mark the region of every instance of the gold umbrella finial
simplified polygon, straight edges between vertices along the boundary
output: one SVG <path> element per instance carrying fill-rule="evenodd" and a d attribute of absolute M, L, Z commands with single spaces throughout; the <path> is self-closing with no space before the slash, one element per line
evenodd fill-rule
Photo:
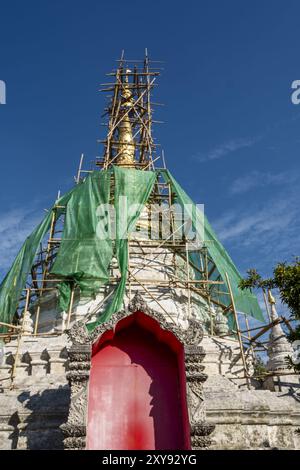
<path fill-rule="evenodd" d="M 270 289 L 268 291 L 268 300 L 271 305 L 275 305 L 276 303 L 275 299 Z"/>
<path fill-rule="evenodd" d="M 129 114 L 129 109 L 133 106 L 134 100 L 130 89 L 129 82 L 129 74 L 132 70 L 126 69 L 125 82 L 123 85 L 121 97 L 122 97 L 122 101 L 121 105 L 124 110 L 125 115 L 122 119 L 118 127 L 118 133 L 119 139 L 117 164 L 121 166 L 134 167 L 135 165 L 135 145 L 133 137 L 131 124 Z"/>

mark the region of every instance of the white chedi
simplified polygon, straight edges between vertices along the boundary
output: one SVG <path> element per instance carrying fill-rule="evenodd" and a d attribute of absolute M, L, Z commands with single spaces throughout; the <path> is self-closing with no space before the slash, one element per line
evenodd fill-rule
<path fill-rule="evenodd" d="M 267 366 L 268 370 L 273 371 L 288 371 L 288 364 L 287 357 L 293 353 L 293 350 L 279 322 L 272 327 L 269 339 L 268 351 L 267 351 L 269 359 Z M 270 290 L 268 296 L 269 303 L 271 307 L 271 317 L 273 322 L 279 319 L 276 309 L 275 304 L 275 300 Z"/>

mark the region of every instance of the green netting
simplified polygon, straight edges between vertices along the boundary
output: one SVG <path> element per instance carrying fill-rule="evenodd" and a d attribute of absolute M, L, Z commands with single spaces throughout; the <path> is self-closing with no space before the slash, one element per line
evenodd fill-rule
<path fill-rule="evenodd" d="M 93 296 L 101 286 L 109 281 L 109 266 L 114 255 L 117 259 L 121 276 L 111 301 L 97 321 L 89 326 L 90 330 L 100 323 L 106 321 L 112 314 L 120 309 L 123 301 L 126 286 L 128 263 L 128 235 L 132 232 L 144 206 L 148 200 L 154 185 L 156 172 L 113 167 L 114 183 L 115 233 L 112 233 L 111 216 L 107 205 L 110 201 L 111 170 L 97 171 L 90 174 L 85 180 L 56 202 L 57 206 L 67 206 L 62 242 L 51 272 L 61 278 L 64 282 L 58 284 L 60 295 L 60 305 L 64 311 L 68 309 L 72 285 L 78 285 L 83 296 Z M 159 170 L 165 179 L 171 184 L 179 202 L 185 209 L 197 230 L 204 229 L 204 240 L 210 255 L 216 265 L 218 272 L 213 273 L 216 279 L 220 275 L 225 282 L 227 272 L 231 284 L 237 309 L 252 316 L 257 319 L 263 321 L 263 317 L 256 298 L 250 291 L 241 291 L 238 287 L 241 276 L 224 248 L 218 240 L 209 223 L 193 202 L 167 170 Z M 11 268 L 0 287 L 0 321 L 10 322 L 14 314 L 37 250 L 51 223 L 52 210 L 50 211 L 42 222 L 26 240 Z M 197 251 L 189 255 L 194 264 L 199 265 Z M 224 304 L 228 305 L 228 298 L 225 294 L 221 296 Z M 58 209 L 58 217 L 63 209 Z"/>
<path fill-rule="evenodd" d="M 128 258 L 128 237 L 133 230 L 138 219 L 151 193 L 156 177 L 155 173 L 150 171 L 143 171 L 131 169 L 125 169 L 118 167 L 114 167 L 115 185 L 115 198 L 116 230 L 116 240 L 115 251 L 121 275 L 121 278 L 114 293 L 113 299 L 99 319 L 95 323 L 87 325 L 89 330 L 93 329 L 98 324 L 108 320 L 114 312 L 116 312 L 121 308 L 124 296 L 127 278 Z"/>
<path fill-rule="evenodd" d="M 79 287 L 83 296 L 94 296 L 101 285 L 108 281 L 109 275 L 108 269 L 112 256 L 112 239 L 110 231 L 110 216 L 108 208 L 110 193 L 110 170 L 92 172 L 74 191 L 68 202 L 62 240 L 56 259 L 50 273 L 66 280 L 58 285 L 60 306 L 64 310 L 68 309 L 72 284 L 76 283 Z"/>
<path fill-rule="evenodd" d="M 249 290 L 241 291 L 238 286 L 242 277 L 228 254 L 218 239 L 207 219 L 204 215 L 196 206 L 191 199 L 172 176 L 168 170 L 159 170 L 166 180 L 170 182 L 177 197 L 179 202 L 185 209 L 192 221 L 194 227 L 204 228 L 204 241 L 210 255 L 213 260 L 222 279 L 226 284 L 226 273 L 227 273 L 232 289 L 236 307 L 238 311 L 245 313 L 263 322 L 264 320 L 263 316 L 256 297 Z M 228 305 L 228 299 L 224 296 L 223 300 Z"/>
<path fill-rule="evenodd" d="M 25 241 L 20 250 L 8 273 L 3 280 L 0 286 L 0 321 L 6 323 L 11 323 L 12 320 L 17 308 L 19 300 L 26 283 L 27 276 L 31 269 L 36 253 L 43 238 L 50 227 L 53 208 L 47 214 L 43 220 Z M 66 204 L 73 190 L 72 190 L 57 201 L 56 205 L 61 206 Z M 62 206 L 61 208 L 57 209 L 59 217 L 62 211 Z M 5 331 L 5 328 L 0 328 L 0 331 Z"/>

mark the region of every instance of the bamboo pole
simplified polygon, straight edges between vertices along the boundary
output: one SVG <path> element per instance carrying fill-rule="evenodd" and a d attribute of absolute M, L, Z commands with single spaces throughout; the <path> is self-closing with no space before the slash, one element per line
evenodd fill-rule
<path fill-rule="evenodd" d="M 207 298 L 209 306 L 210 324 L 210 333 L 212 337 L 214 334 L 214 329 L 213 314 L 211 306 L 211 298 L 210 294 L 209 287 L 207 287 Z M 205 271 L 205 280 L 208 286 L 209 281 L 208 262 L 207 246 L 206 248 L 205 246 L 204 256 L 205 254 L 205 261 L 204 265 Z"/>
<path fill-rule="evenodd" d="M 40 291 L 39 295 L 41 296 L 43 292 L 44 288 L 44 285 L 47 273 L 48 266 L 50 255 L 51 249 L 51 241 L 53 237 L 55 230 L 56 213 L 56 209 L 53 209 L 52 213 L 50 229 L 47 247 L 46 252 L 45 262 L 42 277 L 42 288 Z M 40 305 L 38 305 L 36 313 L 35 323 L 34 330 L 34 334 L 36 334 L 38 329 L 38 325 L 40 314 L 40 309 L 41 309 Z"/>
<path fill-rule="evenodd" d="M 247 376 L 248 376 L 248 372 L 243 346 L 241 335 L 239 327 L 238 316 L 235 305 L 235 303 L 229 278 L 227 272 L 225 274 L 228 287 L 231 299 L 232 307 L 236 324 L 236 327 L 241 356 L 246 377 Z M 250 385 L 249 378 L 247 377 L 246 381 L 248 389 L 250 389 Z"/>
<path fill-rule="evenodd" d="M 269 305 L 267 300 L 266 293 L 264 288 L 262 288 L 263 296 L 266 309 L 269 320 L 271 322 L 272 320 L 269 308 Z"/>
<path fill-rule="evenodd" d="M 129 239 L 130 241 L 130 236 L 129 234 L 128 241 L 128 251 L 127 256 L 128 254 L 128 260 L 127 264 L 129 272 L 131 271 L 130 256 L 130 246 Z M 131 279 L 130 275 L 128 279 L 129 283 L 129 303 L 131 300 Z"/>
<path fill-rule="evenodd" d="M 34 333 L 35 337 L 37 335 L 38 327 L 40 313 L 41 307 L 40 309 L 40 305 L 38 305 L 36 313 L 35 324 L 34 329 Z"/>
<path fill-rule="evenodd" d="M 14 363 L 12 367 L 11 374 L 11 388 L 13 388 L 13 384 L 16 374 L 16 370 L 18 362 L 20 346 L 21 346 L 22 336 L 24 329 L 25 314 L 28 309 L 30 300 L 30 290 L 28 287 L 26 290 L 26 299 L 23 314 L 22 324 L 20 329 L 19 332 L 17 346 Z"/>
<path fill-rule="evenodd" d="M 9 323 L 1 322 L 0 321 L 0 326 L 3 326 L 16 329 L 20 329 L 22 327 L 19 325 L 14 325 Z"/>
<path fill-rule="evenodd" d="M 80 180 L 81 173 L 82 169 L 83 159 L 84 159 L 84 155 L 82 152 L 80 159 L 79 167 L 78 170 L 76 179 L 76 183 L 79 184 Z"/>
<path fill-rule="evenodd" d="M 260 330 L 258 333 L 249 340 L 245 335 L 242 334 L 240 335 L 249 341 L 249 345 L 246 349 L 245 352 L 246 354 L 248 350 L 252 345 L 252 343 L 261 345 L 265 351 L 267 349 L 262 342 L 257 342 L 256 340 L 261 336 L 264 334 L 271 328 L 277 324 L 281 323 L 281 322 L 280 318 L 277 318 L 277 319 L 261 328 L 252 328 L 254 329 L 248 331 L 252 331 L 257 329 L 261 329 Z"/>
<path fill-rule="evenodd" d="M 249 341 L 251 338 L 249 326 L 249 322 L 247 317 L 245 314 L 245 320 L 247 332 L 248 337 Z"/>
<path fill-rule="evenodd" d="M 290 332 L 290 333 L 294 333 L 294 329 L 291 326 L 289 320 L 282 316 L 281 317 L 282 320 L 288 328 Z"/>
<path fill-rule="evenodd" d="M 162 150 L 162 160 L 164 169 L 168 168 L 166 166 L 166 164 L 164 150 Z"/>
<path fill-rule="evenodd" d="M 73 308 L 74 298 L 75 291 L 75 287 L 74 285 L 72 286 L 70 302 L 69 307 L 67 321 L 67 329 L 69 329 L 71 318 L 71 316 Z"/>

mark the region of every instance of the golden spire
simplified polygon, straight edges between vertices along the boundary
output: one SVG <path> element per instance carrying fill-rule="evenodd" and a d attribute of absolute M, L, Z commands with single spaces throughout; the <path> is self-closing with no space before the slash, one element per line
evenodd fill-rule
<path fill-rule="evenodd" d="M 276 303 L 275 299 L 272 294 L 271 290 L 269 288 L 268 293 L 268 300 L 271 305 L 275 305 Z"/>
<path fill-rule="evenodd" d="M 120 123 L 118 127 L 118 132 L 119 140 L 118 151 L 117 164 L 122 166 L 123 165 L 129 167 L 135 167 L 135 147 L 129 115 L 128 111 L 132 106 L 134 101 L 128 83 L 128 77 L 127 73 L 130 73 L 131 71 L 127 69 L 126 71 L 125 82 L 123 86 L 122 99 L 122 106 L 124 110 L 125 115 Z"/>

